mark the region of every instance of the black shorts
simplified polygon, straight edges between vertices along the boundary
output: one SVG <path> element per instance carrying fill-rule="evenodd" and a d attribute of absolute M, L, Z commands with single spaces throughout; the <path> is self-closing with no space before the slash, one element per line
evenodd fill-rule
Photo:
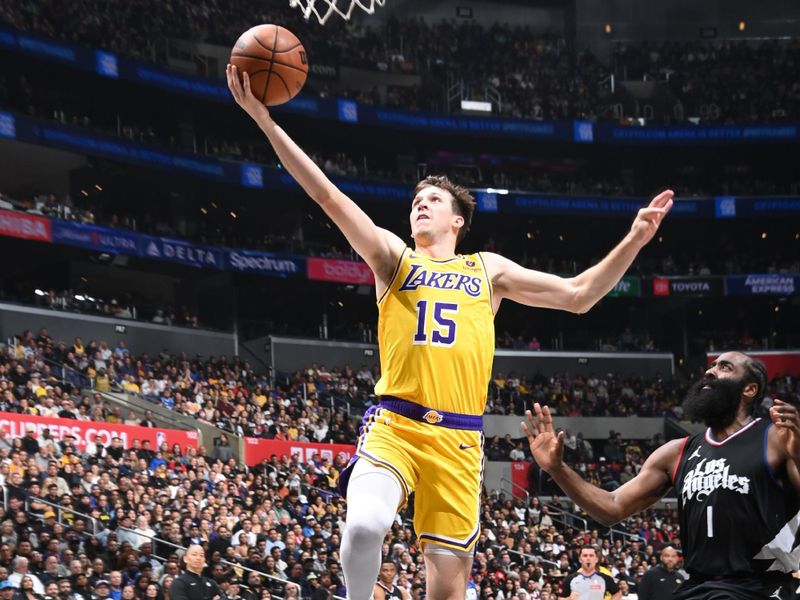
<path fill-rule="evenodd" d="M 691 579 L 677 589 L 672 600 L 795 600 L 797 597 L 795 593 L 800 582 L 790 577 L 780 578 L 747 578 L 707 581 L 693 584 Z"/>

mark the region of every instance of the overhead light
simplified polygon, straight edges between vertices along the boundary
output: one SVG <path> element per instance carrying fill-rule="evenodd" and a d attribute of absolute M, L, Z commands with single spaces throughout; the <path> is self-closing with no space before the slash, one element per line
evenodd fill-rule
<path fill-rule="evenodd" d="M 85 296 L 85 297 L 88 301 L 93 302 L 95 302 L 95 298 L 92 297 L 88 295 Z"/>
<path fill-rule="evenodd" d="M 740 32 L 744 32 L 746 28 L 746 22 L 743 20 L 741 20 L 738 24 L 738 29 Z"/>
<path fill-rule="evenodd" d="M 230 216 L 235 219 L 237 218 L 237 214 L 233 211 L 230 211 Z"/>
<path fill-rule="evenodd" d="M 483 101 L 461 100 L 461 109 L 465 111 L 469 111 L 491 113 L 492 111 L 492 106 L 490 102 Z"/>
<path fill-rule="evenodd" d="M 85 301 L 86 299 L 83 295 L 77 294 L 76 295 L 75 293 L 74 298 L 80 301 Z"/>
<path fill-rule="evenodd" d="M 505 195 L 509 194 L 509 190 L 508 189 L 498 188 L 487 188 L 485 193 L 494 194 Z"/>
<path fill-rule="evenodd" d="M 612 32 L 612 26 L 608 21 L 604 26 L 604 30 L 605 34 L 611 34 Z"/>
<path fill-rule="evenodd" d="M 103 191 L 103 187 L 98 184 L 95 184 L 94 187 L 99 191 Z"/>
<path fill-rule="evenodd" d="M 37 289 L 34 290 L 35 295 L 39 296 L 43 296 L 48 295 L 42 290 L 37 288 Z"/>

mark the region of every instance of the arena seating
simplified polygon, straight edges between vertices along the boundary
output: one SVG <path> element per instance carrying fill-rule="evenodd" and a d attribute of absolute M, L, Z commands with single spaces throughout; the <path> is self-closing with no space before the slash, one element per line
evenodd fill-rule
<path fill-rule="evenodd" d="M 528 28 L 497 24 L 487 29 L 473 23 L 440 22 L 431 24 L 417 18 L 390 19 L 382 28 L 370 22 L 353 28 L 334 22 L 322 29 L 306 26 L 295 12 L 280 3 L 266 10 L 262 4 L 248 0 L 237 1 L 233 5 L 216 0 L 203 3 L 202 9 L 187 1 L 178 2 L 171 11 L 154 10 L 150 0 L 138 0 L 112 8 L 92 0 L 82 0 L 65 8 L 55 0 L 29 5 L 6 1 L 0 4 L 0 20 L 17 28 L 86 45 L 101 47 L 150 61 L 163 61 L 169 40 L 175 38 L 229 46 L 254 23 L 282 23 L 299 34 L 310 54 L 320 63 L 356 66 L 374 70 L 420 73 L 444 81 L 446 72 L 460 73 L 467 85 L 490 86 L 502 96 L 502 113 L 509 116 L 542 119 L 573 118 L 613 118 L 614 99 L 599 83 L 610 75 L 638 80 L 647 75 L 650 81 L 664 82 L 683 108 L 683 115 L 671 115 L 672 120 L 695 118 L 711 122 L 788 121 L 800 114 L 797 68 L 798 47 L 795 40 L 755 42 L 737 41 L 619 45 L 609 65 L 590 53 L 573 51 L 562 37 L 537 33 Z M 421 110 L 441 110 L 439 94 L 425 93 L 423 88 L 390 87 L 385 93 L 354 91 L 349 95 L 362 102 L 386 104 Z M 785 80 L 786 85 L 774 87 L 767 84 Z M 90 23 L 84 15 L 94 15 Z"/>
<path fill-rule="evenodd" d="M 344 464 L 338 462 L 321 470 L 318 464 L 276 457 L 250 469 L 178 447 L 164 447 L 158 456 L 150 449 L 78 448 L 67 441 L 38 443 L 32 436 L 16 437 L 0 435 L 0 482 L 4 487 L 4 508 L 0 546 L 1 570 L 36 576 L 46 597 L 65 600 L 64 590 L 88 600 L 97 580 L 110 579 L 112 592 L 125 598 L 168 597 L 169 586 L 179 570 L 181 549 L 191 542 L 205 545 L 209 556 L 208 574 L 220 582 L 230 598 L 300 597 L 323 598 L 346 593 L 337 559 L 345 505 L 330 490 Z M 147 396 L 179 412 L 196 415 L 224 430 L 281 439 L 354 442 L 352 421 L 332 415 L 320 398 L 334 393 L 358 410 L 371 402 L 376 371 L 312 365 L 304 371 L 281 376 L 274 387 L 245 364 L 232 360 L 194 361 L 185 355 L 135 356 L 126 346 L 76 339 L 69 348 L 43 331 L 22 333 L 4 352 L 0 361 L 1 411 L 139 424 L 132 414 L 127 419 L 98 395 L 81 397 L 80 387 L 57 381 L 50 361 L 67 363 L 98 387 L 117 381 L 125 390 Z M 611 574 L 635 582 L 666 543 L 677 543 L 677 515 L 669 505 L 647 511 L 612 530 L 598 527 L 570 503 L 556 497 L 558 491 L 545 481 L 540 492 L 513 494 L 513 490 L 490 490 L 482 497 L 482 530 L 471 575 L 483 598 L 547 599 L 565 574 L 576 567 L 578 549 L 586 543 L 596 543 Z M 544 401 L 563 414 L 675 414 L 682 388 L 656 382 L 535 376 L 530 379 L 496 374 L 490 390 L 490 413 L 516 412 L 522 402 Z M 566 459 L 590 481 L 611 491 L 632 477 L 652 449 L 664 442 L 659 436 L 649 441 L 624 440 L 613 432 L 606 441 L 588 442 L 577 432 L 567 432 Z M 410 508 L 387 536 L 385 551 L 399 565 L 399 584 L 418 598 L 425 581 L 410 522 Z M 529 460 L 523 439 L 487 439 L 488 460 Z M 798 382 L 790 378 L 773 381 L 771 394 L 798 395 Z"/>

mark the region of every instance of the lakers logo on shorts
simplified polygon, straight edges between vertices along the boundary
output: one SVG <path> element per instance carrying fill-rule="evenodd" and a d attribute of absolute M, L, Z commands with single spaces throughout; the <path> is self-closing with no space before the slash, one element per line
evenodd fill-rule
<path fill-rule="evenodd" d="M 424 421 L 430 424 L 437 424 L 443 422 L 443 415 L 434 410 L 428 410 L 423 416 Z"/>

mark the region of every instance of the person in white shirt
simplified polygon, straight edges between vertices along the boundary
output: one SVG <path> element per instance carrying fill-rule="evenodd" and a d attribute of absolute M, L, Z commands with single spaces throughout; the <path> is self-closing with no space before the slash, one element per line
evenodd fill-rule
<path fill-rule="evenodd" d="M 12 567 L 13 573 L 8 576 L 8 580 L 17 588 L 21 588 L 21 581 L 24 576 L 30 577 L 33 582 L 33 590 L 35 594 L 44 595 L 45 591 L 42 583 L 38 577 L 28 572 L 28 559 L 22 556 L 18 556 L 12 560 Z"/>
<path fill-rule="evenodd" d="M 136 527 L 134 530 L 136 534 L 138 534 L 133 547 L 138 550 L 140 546 L 147 542 L 151 542 L 152 539 L 156 534 L 154 530 L 150 528 L 146 516 L 140 515 L 136 520 Z"/>
<path fill-rule="evenodd" d="M 231 542 L 232 546 L 237 546 L 244 541 L 247 545 L 251 547 L 255 546 L 257 536 L 252 530 L 252 523 L 250 519 L 244 519 L 242 522 L 242 528 L 232 535 Z"/>
<path fill-rule="evenodd" d="M 516 444 L 514 448 L 510 452 L 509 457 L 511 461 L 523 461 L 525 458 L 524 452 L 522 449 L 522 442 Z"/>

